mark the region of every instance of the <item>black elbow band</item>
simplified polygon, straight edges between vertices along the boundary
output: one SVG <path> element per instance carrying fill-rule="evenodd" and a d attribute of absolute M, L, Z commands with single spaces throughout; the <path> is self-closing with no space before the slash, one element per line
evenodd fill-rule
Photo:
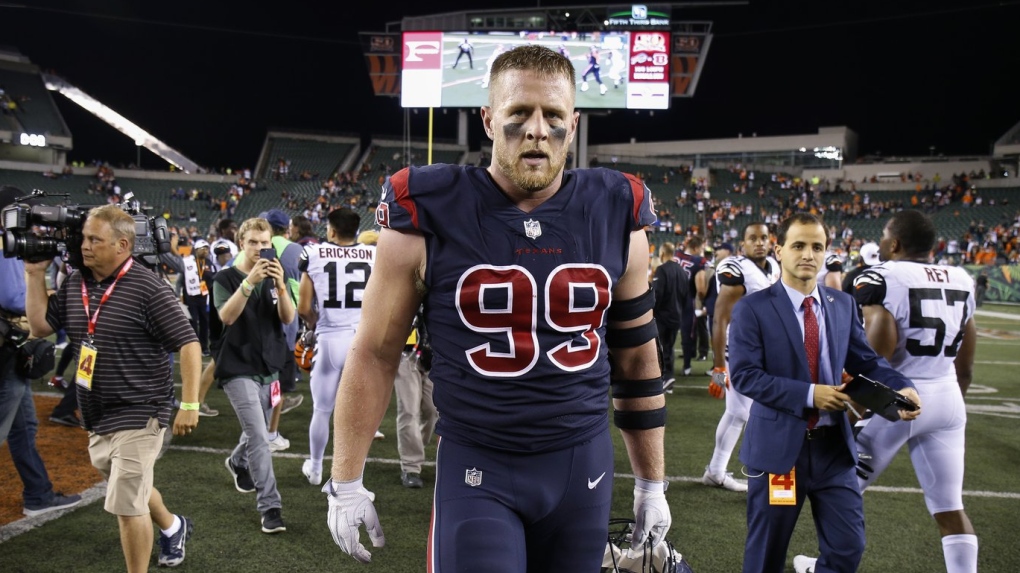
<path fill-rule="evenodd" d="M 663 385 L 661 377 L 642 380 L 612 380 L 611 384 L 612 398 L 639 398 L 656 396 L 663 394 Z"/>
<path fill-rule="evenodd" d="M 632 299 L 613 301 L 608 311 L 608 319 L 614 321 L 624 321 L 633 320 L 639 318 L 649 311 L 653 309 L 655 300 L 653 290 L 650 289 L 643 294 Z"/>
<path fill-rule="evenodd" d="M 626 430 L 644 430 L 666 426 L 667 410 L 665 406 L 660 409 L 636 411 L 614 411 L 614 423 L 618 428 Z"/>
<path fill-rule="evenodd" d="M 611 348 L 632 348 L 637 347 L 651 340 L 658 338 L 658 330 L 654 318 L 647 323 L 643 325 L 625 329 L 607 328 L 606 341 L 607 345 Z"/>

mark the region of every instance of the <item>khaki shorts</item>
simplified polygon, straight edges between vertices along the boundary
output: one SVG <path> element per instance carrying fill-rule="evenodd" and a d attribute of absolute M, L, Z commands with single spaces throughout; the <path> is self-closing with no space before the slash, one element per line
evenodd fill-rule
<path fill-rule="evenodd" d="M 153 467 L 162 444 L 165 428 L 160 428 L 158 418 L 151 418 L 145 428 L 133 430 L 123 430 L 104 435 L 93 434 L 89 435 L 89 452 L 92 464 L 108 481 L 107 491 L 104 509 L 109 513 L 120 516 L 137 516 L 149 514 L 148 502 L 151 494 L 153 481 Z"/>

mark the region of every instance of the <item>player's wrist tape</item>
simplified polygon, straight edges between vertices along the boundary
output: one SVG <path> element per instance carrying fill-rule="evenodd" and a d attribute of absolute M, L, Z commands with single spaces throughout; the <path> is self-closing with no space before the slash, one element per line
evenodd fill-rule
<path fill-rule="evenodd" d="M 606 342 L 609 347 L 614 348 L 633 348 L 641 345 L 651 340 L 658 338 L 658 331 L 655 319 L 654 318 L 647 323 L 643 325 L 630 328 L 619 329 L 615 328 L 607 328 L 606 335 Z"/>
<path fill-rule="evenodd" d="M 612 398 L 636 398 L 656 396 L 663 394 L 663 383 L 660 377 L 641 380 L 635 380 L 615 379 L 611 381 Z"/>
<path fill-rule="evenodd" d="M 639 318 L 654 307 L 654 291 L 650 289 L 643 294 L 637 297 L 627 300 L 617 300 L 613 302 L 608 311 L 608 318 L 612 321 L 622 321 L 633 320 Z"/>
<path fill-rule="evenodd" d="M 193 403 L 181 402 L 179 409 L 187 411 L 198 411 L 200 408 L 200 403 L 195 402 Z"/>
<path fill-rule="evenodd" d="M 626 411 L 614 410 L 614 424 L 620 429 L 643 430 L 666 426 L 667 410 L 664 406 L 659 409 L 635 411 Z"/>
<path fill-rule="evenodd" d="M 664 493 L 668 487 L 668 482 L 664 480 L 659 481 L 657 480 L 648 480 L 637 477 L 635 479 L 635 491 L 640 491 L 650 493 Z"/>

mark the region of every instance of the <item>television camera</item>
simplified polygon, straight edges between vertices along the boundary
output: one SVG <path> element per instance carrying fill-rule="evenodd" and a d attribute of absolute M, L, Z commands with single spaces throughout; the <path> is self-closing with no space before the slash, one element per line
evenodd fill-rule
<path fill-rule="evenodd" d="M 83 238 L 83 226 L 90 210 L 101 205 L 70 204 L 67 194 L 51 194 L 35 188 L 30 195 L 16 198 L 14 203 L 3 209 L 0 215 L 4 230 L 3 255 L 8 258 L 15 257 L 32 262 L 44 261 L 62 255 L 72 267 L 80 269 L 84 266 L 81 249 Z M 158 255 L 170 252 L 170 235 L 166 220 L 160 217 L 150 217 L 143 213 L 133 194 L 128 192 L 119 206 L 135 220 L 135 238 L 133 252 L 135 258 L 150 268 L 156 268 L 159 263 Z M 64 197 L 60 204 L 48 205 L 43 199 Z M 35 226 L 49 229 L 41 236 L 32 231 Z"/>

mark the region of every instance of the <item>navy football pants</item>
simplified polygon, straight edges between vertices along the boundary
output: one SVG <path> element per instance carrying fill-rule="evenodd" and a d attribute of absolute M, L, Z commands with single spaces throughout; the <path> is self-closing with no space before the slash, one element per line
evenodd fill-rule
<path fill-rule="evenodd" d="M 571 448 L 542 454 L 514 454 L 466 446 L 442 438 L 437 453 L 437 479 L 429 544 L 429 571 L 433 573 L 467 571 L 493 573 L 527 573 L 599 570 L 606 546 L 613 480 L 613 447 L 609 432 L 604 432 L 591 441 Z"/>

